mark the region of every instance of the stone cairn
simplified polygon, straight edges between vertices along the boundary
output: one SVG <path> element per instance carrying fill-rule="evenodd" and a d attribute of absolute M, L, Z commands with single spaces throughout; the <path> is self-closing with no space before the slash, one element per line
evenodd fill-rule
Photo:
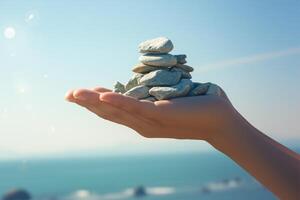
<path fill-rule="evenodd" d="M 174 46 L 170 39 L 163 37 L 152 39 L 140 43 L 139 48 L 139 52 L 143 54 L 139 59 L 140 63 L 135 66 L 132 70 L 135 73 L 125 86 L 118 81 L 114 86 L 114 92 L 120 93 L 137 99 L 153 101 L 170 99 L 179 97 L 203 95 L 208 94 L 215 94 L 220 95 L 221 91 L 219 87 L 210 83 L 200 83 L 191 81 L 192 76 L 190 74 L 194 69 L 186 64 L 186 55 L 182 54 L 178 55 L 172 55 L 168 53 L 172 51 Z"/>

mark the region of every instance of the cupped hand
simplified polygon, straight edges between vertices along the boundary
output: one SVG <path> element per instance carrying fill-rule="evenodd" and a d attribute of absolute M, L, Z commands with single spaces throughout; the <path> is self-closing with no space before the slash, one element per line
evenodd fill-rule
<path fill-rule="evenodd" d="M 193 97 L 186 97 L 169 100 L 164 100 L 153 102 L 143 100 L 139 100 L 113 92 L 108 89 L 99 87 L 92 89 L 79 89 L 69 91 L 66 95 L 66 100 L 77 104 L 86 108 L 100 117 L 110 121 L 124 125 L 133 129 L 143 136 L 150 138 L 166 138 L 189 139 L 199 139 L 208 140 L 226 132 L 231 130 L 236 120 L 236 112 L 223 91 L 221 95 L 205 95 Z"/>

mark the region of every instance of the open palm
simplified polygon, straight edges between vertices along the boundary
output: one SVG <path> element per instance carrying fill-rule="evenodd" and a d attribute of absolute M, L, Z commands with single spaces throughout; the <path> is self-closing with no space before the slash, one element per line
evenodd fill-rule
<path fill-rule="evenodd" d="M 235 111 L 225 94 L 220 96 L 214 95 L 206 95 L 194 97 L 188 97 L 152 102 L 143 100 L 139 100 L 120 94 L 111 92 L 109 89 L 99 87 L 92 89 L 81 89 L 69 91 L 66 96 L 67 100 L 75 103 L 86 108 L 100 117 L 124 125 L 133 129 L 143 136 L 151 138 L 167 138 L 190 139 L 202 139 L 207 140 L 216 134 L 221 134 L 232 121 Z"/>

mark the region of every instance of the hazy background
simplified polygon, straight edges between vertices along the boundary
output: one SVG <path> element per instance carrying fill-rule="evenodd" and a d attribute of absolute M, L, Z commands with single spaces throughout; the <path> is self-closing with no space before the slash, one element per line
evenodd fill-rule
<path fill-rule="evenodd" d="M 270 1 L 120 1 L 17 1 L 0 0 L 0 158 L 5 159 L 52 156 L 97 155 L 185 152 L 190 151 L 212 151 L 211 147 L 203 142 L 181 141 L 157 139 L 144 139 L 128 128 L 100 119 L 81 108 L 64 101 L 64 94 L 70 88 L 102 86 L 110 88 L 117 81 L 126 82 L 132 74 L 131 69 L 138 61 L 137 45 L 142 41 L 159 36 L 169 37 L 175 45 L 173 53 L 183 53 L 188 55 L 188 64 L 195 68 L 192 80 L 203 82 L 215 82 L 224 88 L 236 108 L 255 126 L 273 138 L 290 146 L 299 144 L 300 138 L 299 118 L 300 112 L 300 1 Z"/>

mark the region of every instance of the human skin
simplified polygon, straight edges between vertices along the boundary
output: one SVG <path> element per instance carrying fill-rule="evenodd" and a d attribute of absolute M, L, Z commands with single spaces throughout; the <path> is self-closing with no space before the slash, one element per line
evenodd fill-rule
<path fill-rule="evenodd" d="M 99 87 L 92 89 L 79 89 L 69 91 L 66 95 L 66 100 L 77 104 L 86 108 L 100 117 L 113 122 L 124 125 L 135 130 L 141 135 L 148 138 L 170 138 L 181 139 L 204 140 L 228 156 L 247 171 L 272 192 L 281 199 L 300 199 L 300 155 L 292 151 L 265 135 L 254 127 L 241 116 L 233 106 L 223 91 L 221 96 L 213 95 L 206 95 L 194 97 L 187 97 L 153 102 L 140 100 L 112 92 L 108 89 Z"/>

